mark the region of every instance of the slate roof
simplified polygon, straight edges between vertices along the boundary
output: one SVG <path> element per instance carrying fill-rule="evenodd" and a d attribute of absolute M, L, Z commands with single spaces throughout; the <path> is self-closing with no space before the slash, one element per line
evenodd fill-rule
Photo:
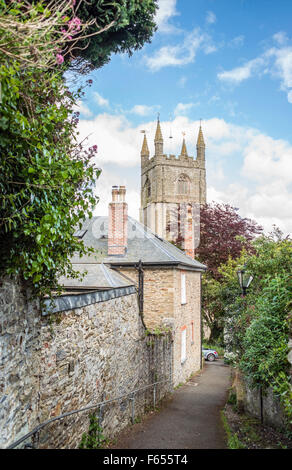
<path fill-rule="evenodd" d="M 102 263 L 100 264 L 89 264 L 81 263 L 83 264 L 74 263 L 74 269 L 84 275 L 81 281 L 78 279 L 62 277 L 59 280 L 60 285 L 66 288 L 66 290 L 71 289 L 102 290 L 132 286 L 135 284 L 125 276 L 110 268 Z"/>
<path fill-rule="evenodd" d="M 98 216 L 87 220 L 84 224 L 81 231 L 76 232 L 76 236 L 82 237 L 82 241 L 88 246 L 94 248 L 95 254 L 86 255 L 81 258 L 77 255 L 71 259 L 72 263 L 80 265 L 82 264 L 103 263 L 109 264 L 113 266 L 135 264 L 141 259 L 144 264 L 153 265 L 181 265 L 193 270 L 204 271 L 207 267 L 193 259 L 172 244 L 159 237 L 149 229 L 131 217 L 128 217 L 128 243 L 126 255 L 121 256 L 113 255 L 109 257 L 107 253 L 108 237 L 108 217 L 102 216 Z"/>

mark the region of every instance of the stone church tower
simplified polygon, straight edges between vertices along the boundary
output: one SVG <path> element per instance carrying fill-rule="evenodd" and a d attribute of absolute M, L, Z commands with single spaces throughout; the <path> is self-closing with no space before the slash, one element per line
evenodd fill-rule
<path fill-rule="evenodd" d="M 156 151 L 151 159 L 145 133 L 141 153 L 141 198 L 140 221 L 160 237 L 176 243 L 190 256 L 194 258 L 194 250 L 196 246 L 196 220 L 199 220 L 199 209 L 201 205 L 206 203 L 206 181 L 205 158 L 205 146 L 202 129 L 200 125 L 197 141 L 197 154 L 196 159 L 188 155 L 184 137 L 183 139 L 181 151 L 179 156 L 163 154 L 163 138 L 158 118 L 154 143 Z"/>

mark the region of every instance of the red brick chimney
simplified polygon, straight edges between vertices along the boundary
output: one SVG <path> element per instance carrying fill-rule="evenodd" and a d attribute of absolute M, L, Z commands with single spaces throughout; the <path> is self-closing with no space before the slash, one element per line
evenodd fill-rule
<path fill-rule="evenodd" d="M 128 208 L 125 198 L 126 190 L 125 186 L 112 186 L 112 201 L 109 205 L 108 235 L 108 255 L 125 255 L 127 248 L 127 230 Z"/>

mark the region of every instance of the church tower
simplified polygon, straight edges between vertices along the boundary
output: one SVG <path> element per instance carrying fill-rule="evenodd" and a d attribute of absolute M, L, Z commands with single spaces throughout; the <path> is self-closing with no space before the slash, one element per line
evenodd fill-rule
<path fill-rule="evenodd" d="M 206 203 L 206 180 L 205 157 L 205 144 L 201 124 L 199 130 L 196 148 L 197 152 L 196 159 L 188 155 L 185 137 L 183 138 L 180 156 L 163 154 L 163 137 L 159 118 L 158 117 L 154 143 L 155 152 L 151 159 L 145 132 L 141 153 L 141 198 L 140 221 L 158 235 L 181 246 L 189 256 L 194 256 L 194 237 L 196 216 L 201 205 Z"/>

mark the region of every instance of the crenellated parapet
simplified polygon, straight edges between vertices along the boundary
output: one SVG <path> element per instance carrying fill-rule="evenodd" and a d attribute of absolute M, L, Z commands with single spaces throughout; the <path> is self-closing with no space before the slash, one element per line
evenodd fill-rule
<path fill-rule="evenodd" d="M 154 154 L 150 156 L 146 135 L 144 135 L 143 143 L 141 153 L 141 199 L 140 220 L 153 231 L 164 238 L 171 239 L 171 235 L 166 231 L 174 210 L 182 204 L 184 204 L 188 207 L 195 207 L 206 203 L 206 181 L 205 158 L 205 144 L 201 124 L 199 130 L 196 149 L 197 151 L 196 157 L 189 155 L 186 141 L 184 133 L 181 148 L 179 155 L 170 154 L 168 155 L 163 152 L 163 137 L 160 122 L 158 118 L 157 123 L 154 144 L 155 149 Z"/>
<path fill-rule="evenodd" d="M 205 168 L 205 144 L 202 129 L 200 125 L 196 148 L 197 153 L 196 158 L 188 154 L 185 138 L 184 136 L 183 139 L 181 151 L 179 155 L 168 155 L 163 153 L 163 144 L 164 142 L 159 119 L 158 117 L 156 131 L 154 141 L 154 146 L 155 150 L 154 154 L 151 158 L 149 150 L 145 131 L 140 131 L 144 133 L 143 142 L 141 152 L 141 165 L 143 170 L 150 166 L 154 164 L 158 164 L 170 162 L 174 164 L 179 163 L 177 164 L 185 163 L 196 168 Z"/>

